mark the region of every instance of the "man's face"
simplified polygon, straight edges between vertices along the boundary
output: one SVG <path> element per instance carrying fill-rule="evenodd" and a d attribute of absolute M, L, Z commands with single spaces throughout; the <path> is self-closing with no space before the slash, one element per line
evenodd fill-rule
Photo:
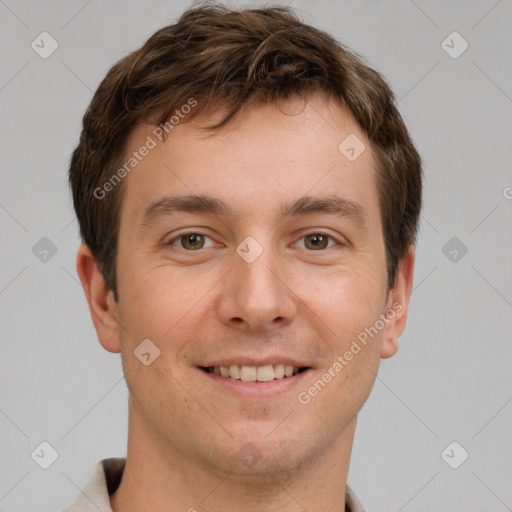
<path fill-rule="evenodd" d="M 286 115 L 274 104 L 251 107 L 226 127 L 208 136 L 198 127 L 212 122 L 207 116 L 175 126 L 166 142 L 157 144 L 126 178 L 121 214 L 117 264 L 119 339 L 125 373 L 131 396 L 130 414 L 167 452 L 208 467 L 243 473 L 293 470 L 339 443 L 355 426 L 356 416 L 371 390 L 383 351 L 383 345 L 387 324 L 348 360 L 344 356 L 361 333 L 373 326 L 391 305 L 392 297 L 387 297 L 385 252 L 375 175 L 375 161 L 367 139 L 354 120 L 340 108 L 318 96 L 309 99 L 302 112 L 303 100 L 290 101 L 282 110 L 296 115 Z M 365 143 L 367 149 L 352 162 L 337 147 L 351 133 Z M 161 355 L 146 367 L 133 352 L 147 338 L 159 349 Z M 154 128 L 141 124 L 129 138 L 127 156 L 144 144 Z M 295 376 L 254 383 L 255 375 L 263 380 L 282 375 L 288 365 L 301 369 Z M 237 380 L 237 367 L 232 367 L 229 377 L 212 373 L 214 367 L 237 365 L 242 378 Z M 345 362 L 340 369 L 335 363 L 340 355 Z M 317 392 L 307 392 L 317 382 Z"/>

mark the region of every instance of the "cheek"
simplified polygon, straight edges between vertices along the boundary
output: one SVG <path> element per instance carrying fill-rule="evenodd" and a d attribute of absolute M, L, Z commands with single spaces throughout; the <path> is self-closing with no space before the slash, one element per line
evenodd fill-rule
<path fill-rule="evenodd" d="M 355 337 L 364 329 L 374 324 L 383 311 L 386 290 L 384 273 L 377 270 L 375 265 L 358 263 L 336 270 L 321 278 L 316 277 L 303 282 L 301 295 L 308 306 L 321 321 L 330 337 L 335 336 L 334 344 L 338 349 L 343 347 L 349 338 Z"/>
<path fill-rule="evenodd" d="M 130 328 L 136 331 L 138 336 L 148 337 L 163 341 L 172 336 L 173 330 L 179 326 L 180 331 L 187 323 L 194 322 L 194 317 L 200 309 L 200 303 L 205 294 L 213 285 L 206 276 L 189 276 L 183 275 L 168 265 L 164 264 L 150 267 L 144 269 L 140 268 L 136 271 L 128 272 L 123 296 L 126 307 L 122 311 Z"/>

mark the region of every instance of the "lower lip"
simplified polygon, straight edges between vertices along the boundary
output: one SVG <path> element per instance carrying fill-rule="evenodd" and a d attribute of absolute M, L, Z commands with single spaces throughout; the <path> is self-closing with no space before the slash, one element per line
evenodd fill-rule
<path fill-rule="evenodd" d="M 202 374 L 214 385 L 231 394 L 246 398 L 261 398 L 272 397 L 287 392 L 300 383 L 312 370 L 309 369 L 292 376 L 265 382 L 260 382 L 256 381 L 250 382 L 229 378 L 207 372 L 198 368 L 198 371 Z"/>

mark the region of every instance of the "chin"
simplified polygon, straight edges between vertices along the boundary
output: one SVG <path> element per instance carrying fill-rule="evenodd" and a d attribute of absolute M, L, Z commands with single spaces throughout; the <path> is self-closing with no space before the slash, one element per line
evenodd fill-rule
<path fill-rule="evenodd" d="M 246 479 L 248 483 L 254 484 L 255 479 L 267 484 L 282 484 L 292 475 L 296 476 L 298 471 L 308 466 L 320 450 L 304 442 L 304 436 L 290 437 L 290 433 L 285 432 L 282 439 L 269 439 L 262 436 L 245 436 L 230 440 L 228 446 L 208 444 L 201 455 L 204 464 L 208 465 L 210 469 L 238 477 L 242 482 Z"/>

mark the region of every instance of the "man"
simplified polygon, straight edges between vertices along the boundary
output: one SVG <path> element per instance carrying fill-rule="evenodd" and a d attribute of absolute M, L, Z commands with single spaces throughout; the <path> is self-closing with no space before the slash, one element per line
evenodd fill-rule
<path fill-rule="evenodd" d="M 413 279 L 414 245 L 421 204 L 421 163 L 383 78 L 330 36 L 301 22 L 288 8 L 270 8 L 238 11 L 207 4 L 187 10 L 176 24 L 160 29 L 139 49 L 116 64 L 101 83 L 84 118 L 82 135 L 70 165 L 70 180 L 83 243 L 78 252 L 77 267 L 100 343 L 109 352 L 120 352 L 130 395 L 127 458 L 101 460 L 91 481 L 68 511 L 203 511 L 207 510 L 360 511 L 364 509 L 346 482 L 357 417 L 373 386 L 380 360 L 394 355 L 405 324 Z"/>

